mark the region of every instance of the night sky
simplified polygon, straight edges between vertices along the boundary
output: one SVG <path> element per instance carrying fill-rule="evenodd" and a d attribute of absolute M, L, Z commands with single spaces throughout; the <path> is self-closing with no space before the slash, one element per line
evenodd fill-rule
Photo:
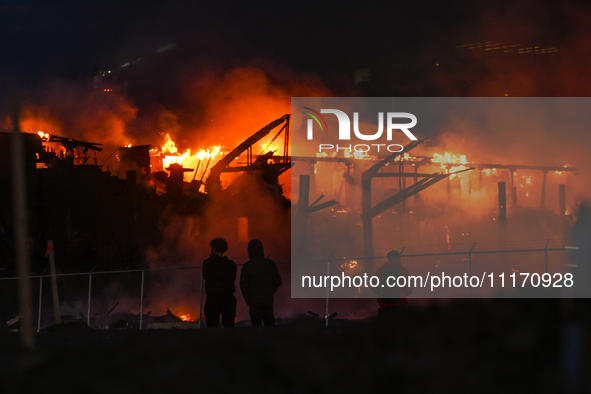
<path fill-rule="evenodd" d="M 513 1 L 478 2 L 468 1 L 439 2 L 427 1 L 399 2 L 253 2 L 137 1 L 37 1 L 4 1 L 0 7 L 0 90 L 2 98 L 15 88 L 33 94 L 51 80 L 82 80 L 90 75 L 93 65 L 112 68 L 117 77 L 128 84 L 130 95 L 140 101 L 147 96 L 174 105 L 175 89 L 183 85 L 185 75 L 195 75 L 210 69 L 230 68 L 246 64 L 269 65 L 318 76 L 335 95 L 391 94 L 412 95 L 495 95 L 499 92 L 469 88 L 483 80 L 512 73 L 516 66 L 510 62 L 474 64 L 470 55 L 467 61 L 455 47 L 462 44 L 487 41 L 559 47 L 562 51 L 560 61 L 553 61 L 551 68 L 580 72 L 583 80 L 566 89 L 562 83 L 543 89 L 533 89 L 526 83 L 519 95 L 586 95 L 588 75 L 585 71 L 589 56 L 588 33 L 591 15 L 585 2 Z M 384 90 L 366 91 L 352 82 L 354 70 L 367 67 L 381 71 L 391 86 Z M 519 74 L 537 73 L 532 84 L 544 83 L 544 76 L 551 73 L 543 61 L 525 65 Z M 406 85 L 410 87 L 400 91 L 390 87 Z M 508 76 L 507 85 L 514 85 Z"/>

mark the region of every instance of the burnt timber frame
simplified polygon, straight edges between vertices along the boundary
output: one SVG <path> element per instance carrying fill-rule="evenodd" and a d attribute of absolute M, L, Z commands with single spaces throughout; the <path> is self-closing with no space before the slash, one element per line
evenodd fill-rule
<path fill-rule="evenodd" d="M 313 213 L 332 206 L 338 204 L 338 203 L 335 199 L 318 204 L 324 197 L 323 193 L 311 204 L 309 204 L 310 190 L 310 175 L 300 175 L 300 183 L 297 215 L 295 216 L 296 240 L 296 245 L 292 245 L 300 256 L 304 256 L 307 250 L 307 232 L 309 215 Z"/>
<path fill-rule="evenodd" d="M 208 192 L 213 194 L 221 192 L 222 188 L 220 177 L 222 172 L 245 171 L 247 174 L 263 165 L 263 160 L 273 155 L 271 154 L 261 154 L 256 160 L 252 160 L 253 155 L 252 146 L 267 135 L 278 126 L 283 125 L 277 134 L 265 149 L 267 149 L 284 130 L 285 132 L 284 151 L 281 164 L 275 163 L 275 166 L 279 166 L 281 173 L 291 168 L 291 159 L 288 155 L 290 120 L 291 114 L 287 114 L 282 117 L 273 121 L 252 135 L 244 141 L 213 166 L 206 181 L 206 187 Z M 233 161 L 247 150 L 247 166 L 239 167 L 234 169 L 228 165 Z"/>
<path fill-rule="evenodd" d="M 444 179 L 461 172 L 473 170 L 472 168 L 452 173 L 441 174 L 397 173 L 379 173 L 378 171 L 388 163 L 391 162 L 398 156 L 413 149 L 426 140 L 426 138 L 422 138 L 412 142 L 405 146 L 401 152 L 396 152 L 372 166 L 362 174 L 362 212 L 364 256 L 364 269 L 367 274 L 373 274 L 374 270 L 373 257 L 374 257 L 373 236 L 373 218 L 388 209 Z M 371 182 L 373 178 L 379 178 L 381 177 L 405 177 L 422 178 L 410 186 L 400 190 L 398 193 L 386 199 L 372 207 L 372 197 Z"/>

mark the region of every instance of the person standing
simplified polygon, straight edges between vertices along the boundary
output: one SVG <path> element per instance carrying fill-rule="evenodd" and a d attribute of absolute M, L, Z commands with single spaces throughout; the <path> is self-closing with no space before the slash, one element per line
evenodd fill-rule
<path fill-rule="evenodd" d="M 273 308 L 274 295 L 282 283 L 281 277 L 275 262 L 264 257 L 264 248 L 262 242 L 257 239 L 252 239 L 248 245 L 248 250 L 249 260 L 243 265 L 240 278 L 240 286 L 242 294 L 249 308 L 251 323 L 252 327 L 261 326 L 263 322 L 265 327 L 275 326 L 275 320 Z"/>
<path fill-rule="evenodd" d="M 235 319 L 237 302 L 234 294 L 236 290 L 235 285 L 237 267 L 234 262 L 223 255 L 228 249 L 228 244 L 224 238 L 215 238 L 210 242 L 211 254 L 209 258 L 204 261 L 202 271 L 205 282 L 206 298 L 204 309 L 207 328 L 217 328 L 219 323 L 220 315 L 221 315 L 224 328 L 233 328 Z"/>
<path fill-rule="evenodd" d="M 409 274 L 408 270 L 400 262 L 401 257 L 399 252 L 393 250 L 387 253 L 388 261 L 381 267 L 376 270 L 375 275 L 380 278 L 380 284 L 384 286 L 379 288 L 377 301 L 379 306 L 377 320 L 378 324 L 388 324 L 396 322 L 399 313 L 407 304 L 407 297 L 412 293 L 413 289 L 408 280 Z M 390 287 L 386 283 L 397 284 L 397 279 L 400 275 L 406 279 L 402 282 L 406 285 L 403 287 L 394 286 Z"/>

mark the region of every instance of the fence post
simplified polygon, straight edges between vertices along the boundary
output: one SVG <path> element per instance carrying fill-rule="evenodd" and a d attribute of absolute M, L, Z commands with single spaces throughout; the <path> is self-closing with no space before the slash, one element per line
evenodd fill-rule
<path fill-rule="evenodd" d="M 42 272 L 40 276 L 39 292 L 39 296 L 38 315 L 38 320 L 37 329 L 38 333 L 40 331 L 41 321 L 42 301 L 43 278 L 44 274 L 47 269 L 45 268 L 43 272 Z"/>
<path fill-rule="evenodd" d="M 326 297 L 326 301 L 325 320 L 325 326 L 328 326 L 329 314 L 328 316 L 329 310 L 329 288 L 327 284 Z M 330 277 L 330 262 L 332 255 L 328 258 L 327 265 L 327 276 Z"/>
<path fill-rule="evenodd" d="M 326 300 L 325 320 L 325 326 L 328 326 L 329 314 L 328 315 L 329 309 L 329 288 L 327 285 Z M 331 259 L 334 255 L 336 253 L 336 249 L 329 257 L 328 259 L 327 266 L 327 276 L 330 276 L 330 265 Z"/>
<path fill-rule="evenodd" d="M 89 274 L 89 283 L 88 298 L 87 317 L 87 326 L 90 326 L 91 303 L 91 299 L 92 279 L 92 273 L 95 269 L 96 268 L 96 264 L 92 269 Z"/>
<path fill-rule="evenodd" d="M 52 293 L 54 306 L 55 324 L 61 324 L 61 314 L 59 300 L 57 285 L 57 280 L 55 262 L 54 252 L 53 245 L 53 240 L 47 240 L 47 247 L 49 258 L 50 269 L 52 289 Z"/>
<path fill-rule="evenodd" d="M 140 325 L 139 329 L 142 330 L 143 328 L 143 319 L 144 299 L 144 284 L 145 270 L 146 269 L 142 268 L 141 275 L 141 295 L 140 314 Z"/>
<path fill-rule="evenodd" d="M 545 273 L 548 273 L 547 260 L 547 247 L 549 243 L 550 239 L 548 239 L 544 249 L 544 261 Z"/>
<path fill-rule="evenodd" d="M 203 287 L 204 282 L 203 277 L 203 267 L 201 267 L 200 274 L 200 287 L 199 306 L 199 311 L 198 328 L 201 328 L 203 301 L 202 303 L 203 297 L 203 291 L 204 285 Z"/>
<path fill-rule="evenodd" d="M 470 249 L 468 253 L 468 258 L 469 269 L 468 276 L 469 292 L 469 296 L 470 300 L 472 296 L 471 290 L 472 288 L 470 279 L 471 277 L 471 259 L 472 251 L 474 248 L 476 244 L 475 242 Z"/>

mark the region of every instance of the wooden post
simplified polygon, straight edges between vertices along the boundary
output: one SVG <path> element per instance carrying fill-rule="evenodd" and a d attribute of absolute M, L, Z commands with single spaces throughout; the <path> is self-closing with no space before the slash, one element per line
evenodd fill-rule
<path fill-rule="evenodd" d="M 479 175 L 478 190 L 479 192 L 482 188 L 482 170 L 479 170 Z"/>
<path fill-rule="evenodd" d="M 514 168 L 509 168 L 510 176 L 510 189 L 509 187 L 512 208 L 516 207 L 517 205 L 517 192 L 516 190 L 514 177 L 516 173 L 516 169 Z"/>
<path fill-rule="evenodd" d="M 504 245 L 507 241 L 507 223 L 506 200 L 506 182 L 498 182 L 498 189 L 499 211 L 499 216 L 498 218 L 500 230 L 500 242 Z"/>
<path fill-rule="evenodd" d="M 310 175 L 300 175 L 299 195 L 298 202 L 298 210 L 296 220 L 296 234 L 297 244 L 296 246 L 298 255 L 302 257 L 306 255 L 307 251 L 307 235 L 308 213 L 310 190 Z"/>
<path fill-rule="evenodd" d="M 371 176 L 364 176 L 362 178 L 362 211 L 363 233 L 364 257 L 364 272 L 371 276 L 374 272 L 373 261 L 374 250 L 373 243 L 373 218 L 371 215 L 372 202 L 371 183 Z"/>
<path fill-rule="evenodd" d="M 401 192 L 406 186 L 406 179 L 401 176 L 399 178 L 399 192 Z M 399 174 L 400 174 L 404 173 L 404 164 L 403 159 L 404 158 L 400 157 L 399 166 Z M 405 201 L 404 200 L 402 201 L 402 205 L 401 212 L 404 213 L 405 211 Z M 402 227 L 401 230 L 402 232 Z"/>
<path fill-rule="evenodd" d="M 451 201 L 451 186 L 450 177 L 447 177 L 447 204 L 449 205 Z M 450 170 L 448 167 L 446 170 L 447 174 L 451 173 L 450 172 Z"/>
<path fill-rule="evenodd" d="M 565 184 L 559 184 L 559 215 L 563 218 L 566 214 L 566 199 L 565 188 Z"/>
<path fill-rule="evenodd" d="M 330 291 L 330 287 L 326 285 L 326 298 L 325 319 L 325 326 L 328 326 L 329 322 L 329 307 Z M 334 253 L 334 251 L 328 259 L 327 264 L 327 277 L 330 277 L 330 270 L 331 258 Z"/>
<path fill-rule="evenodd" d="M 470 249 L 468 253 L 468 277 L 471 278 L 472 276 L 472 252 L 476 244 L 475 242 Z M 469 297 L 471 300 L 472 296 L 472 286 L 469 282 Z"/>
<path fill-rule="evenodd" d="M 95 265 L 89 274 L 89 281 L 88 294 L 87 313 L 87 325 L 90 326 L 91 306 L 92 283 L 92 274 L 96 267 L 96 265 Z"/>
<path fill-rule="evenodd" d="M 144 301 L 144 291 L 145 273 L 145 269 L 142 269 L 141 274 L 141 281 L 140 308 L 140 318 L 139 329 L 142 330 L 143 328 L 143 321 Z"/>
<path fill-rule="evenodd" d="M 40 276 L 39 289 L 39 294 L 38 313 L 37 328 L 37 332 L 39 332 L 41 328 L 41 321 L 42 303 L 43 283 L 43 276 L 46 270 L 44 270 Z"/>
<path fill-rule="evenodd" d="M 52 295 L 54 307 L 55 324 L 60 324 L 61 320 L 59 300 L 58 294 L 56 273 L 54 252 L 53 243 L 52 239 L 47 241 L 47 246 L 49 258 L 50 270 L 52 289 Z"/>
<path fill-rule="evenodd" d="M 12 186 L 12 200 L 13 208 L 15 253 L 18 278 L 18 289 L 19 311 L 21 322 L 21 343 L 26 350 L 33 351 L 35 347 L 35 339 L 34 335 L 31 284 L 29 279 L 30 273 L 30 265 L 28 251 L 28 223 L 27 208 L 26 175 L 24 160 L 24 148 L 23 137 L 19 127 L 20 103 L 16 93 L 12 98 L 12 114 L 13 128 L 11 148 Z"/>
<path fill-rule="evenodd" d="M 419 204 L 419 193 L 418 193 L 414 195 L 413 198 L 414 203 L 413 208 L 417 208 Z M 418 166 L 414 166 L 414 173 L 417 174 L 418 172 Z M 413 184 L 417 182 L 417 178 L 414 178 L 413 183 Z"/>
<path fill-rule="evenodd" d="M 546 192 L 546 180 L 548 171 L 543 171 L 543 179 L 541 195 L 541 208 L 543 209 L 545 208 Z"/>

